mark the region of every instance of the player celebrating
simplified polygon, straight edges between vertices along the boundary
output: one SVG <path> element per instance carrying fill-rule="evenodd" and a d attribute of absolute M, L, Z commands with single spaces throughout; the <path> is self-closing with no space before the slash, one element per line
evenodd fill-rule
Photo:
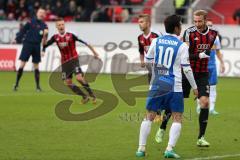
<path fill-rule="evenodd" d="M 148 96 L 146 105 L 147 113 L 145 118 L 142 122 L 140 129 L 139 142 L 139 146 L 135 156 L 141 157 L 145 156 L 145 149 L 147 138 L 150 132 L 152 122 L 154 119 L 158 110 L 163 110 L 167 108 L 170 108 L 172 112 L 173 122 L 169 134 L 169 140 L 168 145 L 164 154 L 165 158 L 180 158 L 180 156 L 173 151 L 173 150 L 180 135 L 181 129 L 182 118 L 182 114 L 184 110 L 183 96 L 182 89 L 182 83 L 181 66 L 185 74 L 194 90 L 194 93 L 197 97 L 198 93 L 197 86 L 195 82 L 189 62 L 188 51 L 188 47 L 186 44 L 179 40 L 177 36 L 179 36 L 181 32 L 181 19 L 178 15 L 173 15 L 166 18 L 164 22 L 165 28 L 167 34 L 161 37 L 157 38 L 153 40 L 149 49 L 145 57 L 145 62 L 150 63 L 148 64 L 154 63 L 154 72 Z"/>
<path fill-rule="evenodd" d="M 56 22 L 56 27 L 59 33 L 52 36 L 50 39 L 43 48 L 43 52 L 45 52 L 45 49 L 50 45 L 56 42 L 57 45 L 61 53 L 62 73 L 63 80 L 65 80 L 65 82 L 70 89 L 75 93 L 83 97 L 82 102 L 83 104 L 88 102 L 89 101 L 89 97 L 77 86 L 72 82 L 72 73 L 74 72 L 76 76 L 77 81 L 82 85 L 87 92 L 88 92 L 89 96 L 93 98 L 93 103 L 96 103 L 96 97 L 92 91 L 89 85 L 85 79 L 82 71 L 79 65 L 78 55 L 76 49 L 76 44 L 75 46 L 76 41 L 78 41 L 86 45 L 93 53 L 95 58 L 99 58 L 97 53 L 92 46 L 78 38 L 73 34 L 68 32 L 65 32 L 65 23 L 63 19 L 58 19 Z"/>
<path fill-rule="evenodd" d="M 138 18 L 138 22 L 140 29 L 143 33 L 142 34 L 138 36 L 138 41 L 140 57 L 141 65 L 143 67 L 145 67 L 144 59 L 144 55 L 146 54 L 153 39 L 159 37 L 159 34 L 156 33 L 151 31 L 151 24 L 150 15 L 146 14 L 140 14 Z M 156 134 L 155 139 L 157 143 L 159 143 L 163 141 L 163 137 L 166 129 L 167 123 L 171 116 L 171 111 L 167 109 L 166 111 L 165 109 L 165 117 L 164 117 L 161 125 Z M 151 69 L 149 67 L 148 69 L 148 82 L 150 83 L 152 75 Z"/>
<path fill-rule="evenodd" d="M 209 112 L 209 81 L 208 62 L 211 49 L 217 36 L 217 31 L 212 28 L 207 26 L 206 21 L 207 12 L 204 10 L 198 10 L 194 12 L 194 26 L 187 29 L 184 33 L 183 39 L 189 46 L 189 54 L 190 62 L 198 88 L 199 95 L 198 97 L 201 107 L 199 117 L 199 133 L 198 137 L 197 146 L 203 147 L 207 147 L 210 145 L 204 138 L 205 133 L 207 125 Z M 191 88 L 188 82 L 183 75 L 183 87 L 184 97 L 188 99 L 190 91 Z"/>
<path fill-rule="evenodd" d="M 17 91 L 19 84 L 19 82 L 22 76 L 24 67 L 30 56 L 32 56 L 32 60 L 34 67 L 35 78 L 36 86 L 37 91 L 41 91 L 40 85 L 39 82 L 40 80 L 39 63 L 41 61 L 40 46 L 42 40 L 45 41 L 47 40 L 48 29 L 46 24 L 43 21 L 45 17 L 45 11 L 43 8 L 39 8 L 36 15 L 36 18 L 33 18 L 23 26 L 23 29 L 22 29 L 16 34 L 16 38 L 14 42 L 15 43 L 22 43 L 23 41 L 23 47 L 19 58 L 21 62 L 20 61 L 20 66 L 17 72 L 17 76 L 15 85 L 14 86 L 14 91 Z"/>

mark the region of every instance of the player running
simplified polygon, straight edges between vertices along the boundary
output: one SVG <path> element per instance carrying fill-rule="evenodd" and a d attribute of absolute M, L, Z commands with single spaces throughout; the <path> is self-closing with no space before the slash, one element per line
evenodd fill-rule
<path fill-rule="evenodd" d="M 140 157 L 145 156 L 145 150 L 147 138 L 150 132 L 152 122 L 154 119 L 158 110 L 163 110 L 169 108 L 172 112 L 173 122 L 169 132 L 169 140 L 168 145 L 164 154 L 164 157 L 169 158 L 180 158 L 180 156 L 174 152 L 173 148 L 174 148 L 180 135 L 181 130 L 182 116 L 184 109 L 183 97 L 182 88 L 182 81 L 181 68 L 182 68 L 192 87 L 195 95 L 197 96 L 198 94 L 197 86 L 194 79 L 192 71 L 190 66 L 188 54 L 188 47 L 186 44 L 179 40 L 177 36 L 179 36 L 181 32 L 181 19 L 178 15 L 173 15 L 167 17 L 164 22 L 165 28 L 167 34 L 161 37 L 157 38 L 153 40 L 149 49 L 145 57 L 145 62 L 149 64 L 154 63 L 153 70 L 154 70 L 149 92 L 146 104 L 147 113 L 145 118 L 141 124 L 139 138 L 139 146 L 135 156 Z"/>
<path fill-rule="evenodd" d="M 201 107 L 199 117 L 199 133 L 197 142 L 197 146 L 202 147 L 208 147 L 210 144 L 206 141 L 204 137 L 208 121 L 209 111 L 209 78 L 208 63 L 211 50 L 218 33 L 215 29 L 207 26 L 206 21 L 207 12 L 204 10 L 198 10 L 194 12 L 194 26 L 193 26 L 184 31 L 183 41 L 189 44 L 189 54 L 190 62 L 198 88 L 199 93 L 198 97 Z M 185 76 L 183 76 L 183 87 L 184 99 L 189 97 L 191 87 L 187 80 Z"/>
<path fill-rule="evenodd" d="M 39 8 L 36 15 L 36 18 L 33 18 L 23 26 L 23 27 L 16 35 L 15 41 L 12 43 L 23 43 L 23 45 L 19 59 L 20 61 L 20 66 L 17 72 L 16 82 L 13 89 L 15 92 L 18 89 L 20 80 L 22 76 L 24 67 L 31 55 L 34 68 L 36 87 L 36 91 L 41 91 L 40 85 L 39 83 L 40 79 L 39 64 L 41 60 L 41 53 L 40 55 L 41 49 L 41 44 L 42 40 L 45 41 L 47 40 L 48 28 L 46 24 L 43 21 L 45 17 L 45 11 L 43 8 Z"/>
<path fill-rule="evenodd" d="M 217 73 L 216 58 L 215 59 L 216 55 L 220 63 L 220 73 L 224 73 L 225 69 L 224 63 L 223 60 L 223 56 L 221 52 L 220 53 L 221 45 L 219 36 L 217 36 L 211 51 L 209 60 L 208 64 L 209 76 L 210 92 L 209 97 L 209 109 L 210 107 L 209 113 L 213 115 L 217 115 L 219 114 L 215 109 L 215 105 L 217 93 L 216 92 L 217 77 Z M 211 27 L 213 26 L 213 24 L 211 20 L 208 20 L 207 23 L 208 26 Z M 200 107 L 199 102 L 197 108 L 197 113 L 200 113 Z"/>
<path fill-rule="evenodd" d="M 151 30 L 151 24 L 150 15 L 146 14 L 140 14 L 138 17 L 138 22 L 140 29 L 143 33 L 138 36 L 138 41 L 139 51 L 140 55 L 141 67 L 145 67 L 144 59 L 144 55 L 146 54 L 153 39 L 163 35 L 159 35 L 159 34 L 152 31 Z M 168 109 L 165 110 L 165 115 L 163 119 L 162 123 L 159 128 L 155 136 L 155 139 L 157 143 L 161 143 L 163 140 L 164 135 L 167 125 L 167 123 L 171 116 L 171 111 Z M 152 73 L 151 68 L 148 68 L 148 82 L 150 83 L 152 75 Z M 159 119 L 158 117 L 157 119 Z"/>
<path fill-rule="evenodd" d="M 87 46 L 92 52 L 93 53 L 95 58 L 98 58 L 98 54 L 91 45 L 78 38 L 78 37 L 71 33 L 67 32 L 65 32 L 65 23 L 63 19 L 58 19 L 56 22 L 56 27 L 59 33 L 52 36 L 48 42 L 44 45 L 43 50 L 45 53 L 45 49 L 49 46 L 55 42 L 56 42 L 57 45 L 61 53 L 62 73 L 62 77 L 65 82 L 70 89 L 75 93 L 83 97 L 82 102 L 83 104 L 88 102 L 89 101 L 89 97 L 77 86 L 72 82 L 72 76 L 73 72 L 76 76 L 76 80 L 84 87 L 84 89 L 88 92 L 89 96 L 93 98 L 93 103 L 96 103 L 96 97 L 84 77 L 84 75 L 81 69 L 79 64 L 78 55 L 76 49 L 76 41 L 80 42 Z"/>

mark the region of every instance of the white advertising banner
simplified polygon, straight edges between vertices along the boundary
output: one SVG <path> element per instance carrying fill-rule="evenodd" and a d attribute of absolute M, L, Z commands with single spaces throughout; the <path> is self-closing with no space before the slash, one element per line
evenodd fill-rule
<path fill-rule="evenodd" d="M 136 73 L 134 74 L 143 73 L 147 72 L 143 70 L 138 63 L 140 62 L 138 48 L 136 47 L 131 47 L 127 45 L 130 44 L 126 42 L 126 44 L 121 46 L 117 46 L 116 44 L 110 44 L 106 46 L 100 47 L 95 47 L 100 56 L 103 65 L 98 65 L 97 63 L 92 66 L 88 68 L 88 65 L 83 65 L 82 68 L 84 72 L 88 69 L 88 72 L 95 72 L 97 67 L 101 73 Z M 240 77 L 240 54 L 238 50 L 221 50 L 224 55 L 224 61 L 226 68 L 225 73 L 218 75 L 229 77 Z M 40 70 L 42 71 L 51 72 L 57 69 L 61 64 L 60 58 L 60 54 L 57 46 L 51 46 L 47 48 L 44 58 L 43 56 L 40 65 Z M 90 64 L 96 61 L 90 61 L 94 58 L 85 55 L 92 55 L 91 51 L 87 47 L 83 46 L 77 46 L 77 51 L 79 55 L 80 63 L 85 64 Z M 0 55 L 6 55 L 6 50 L 11 50 L 16 51 L 16 55 L 14 58 L 15 67 L 18 68 L 19 64 L 18 58 L 20 54 L 22 46 L 20 45 L 0 45 Z M 6 65 L 6 67 L 13 68 L 13 62 L 6 63 L 6 59 L 2 58 L 0 60 L 0 67 Z M 33 66 L 30 59 L 25 68 L 26 71 L 33 71 Z M 130 65 L 127 63 L 136 64 L 136 65 Z M 101 70 L 98 68 L 100 66 Z"/>

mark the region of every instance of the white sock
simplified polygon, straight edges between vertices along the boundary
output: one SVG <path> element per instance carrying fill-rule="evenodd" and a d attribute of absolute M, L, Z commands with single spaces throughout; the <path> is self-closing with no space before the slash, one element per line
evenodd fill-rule
<path fill-rule="evenodd" d="M 209 103 L 210 107 L 210 111 L 214 111 L 215 109 L 216 95 L 217 97 L 216 90 L 216 85 L 211 85 L 210 88 L 210 92 L 209 99 L 210 105 Z"/>
<path fill-rule="evenodd" d="M 169 132 L 169 140 L 167 150 L 170 151 L 173 149 L 173 146 L 174 148 L 180 135 L 181 129 L 181 123 L 177 122 L 173 122 Z"/>
<path fill-rule="evenodd" d="M 201 100 L 197 99 L 197 110 L 200 110 L 201 106 L 200 105 L 200 101 Z"/>
<path fill-rule="evenodd" d="M 145 147 L 148 135 L 149 135 L 151 128 L 152 121 L 144 119 L 141 124 L 139 138 L 139 146 L 138 150 L 141 151 L 145 151 Z"/>

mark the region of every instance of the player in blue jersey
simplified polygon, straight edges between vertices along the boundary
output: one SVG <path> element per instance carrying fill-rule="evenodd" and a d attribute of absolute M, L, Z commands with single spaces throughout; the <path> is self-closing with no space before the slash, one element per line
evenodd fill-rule
<path fill-rule="evenodd" d="M 184 73 L 189 81 L 193 89 L 195 96 L 198 96 L 197 86 L 195 82 L 189 60 L 188 51 L 188 47 L 186 44 L 179 40 L 177 36 L 179 36 L 181 32 L 181 18 L 176 15 L 171 15 L 166 18 L 164 22 L 166 33 L 166 35 L 157 38 L 153 40 L 147 53 L 145 56 L 146 65 L 151 65 L 153 62 L 153 75 L 150 86 L 148 97 L 146 101 L 146 105 L 147 113 L 144 119 L 141 124 L 139 138 L 139 146 L 135 156 L 140 157 L 145 156 L 145 150 L 147 138 L 150 132 L 152 122 L 154 119 L 158 110 L 170 109 L 172 113 L 173 122 L 169 132 L 169 138 L 168 145 L 164 154 L 164 157 L 169 158 L 180 158 L 180 156 L 174 152 L 173 148 L 174 148 L 180 135 L 182 119 L 184 108 L 182 86 L 182 81 L 181 68 L 183 68 Z"/>
<path fill-rule="evenodd" d="M 217 94 L 216 92 L 217 76 L 216 55 L 220 63 L 220 73 L 224 73 L 225 69 L 224 63 L 223 60 L 223 56 L 221 52 L 220 53 L 221 45 L 221 44 L 219 36 L 218 35 L 215 41 L 211 51 L 209 60 L 208 64 L 209 76 L 209 83 L 210 87 L 209 102 L 210 102 L 209 104 L 210 108 L 209 113 L 213 115 L 217 115 L 219 114 L 215 109 L 216 98 Z M 207 23 L 208 26 L 211 27 L 213 26 L 213 24 L 211 20 L 208 20 Z M 197 113 L 201 112 L 200 111 L 200 107 L 199 102 L 197 108 Z"/>
<path fill-rule="evenodd" d="M 36 87 L 37 91 L 41 91 L 40 85 L 39 83 L 40 79 L 39 64 L 41 60 L 40 47 L 41 49 L 41 42 L 45 43 L 46 42 L 43 42 L 47 40 L 48 28 L 46 24 L 43 21 L 45 17 L 45 11 L 43 8 L 39 8 L 36 15 L 36 19 L 35 17 L 25 24 L 21 30 L 16 34 L 16 37 L 14 43 L 19 43 L 17 44 L 23 43 L 23 45 L 19 59 L 21 62 L 20 61 L 20 66 L 17 72 L 17 76 L 15 85 L 14 86 L 14 91 L 17 91 L 19 84 L 20 79 L 21 79 L 26 62 L 29 60 L 30 56 L 32 57 L 32 60 L 34 68 Z"/>

